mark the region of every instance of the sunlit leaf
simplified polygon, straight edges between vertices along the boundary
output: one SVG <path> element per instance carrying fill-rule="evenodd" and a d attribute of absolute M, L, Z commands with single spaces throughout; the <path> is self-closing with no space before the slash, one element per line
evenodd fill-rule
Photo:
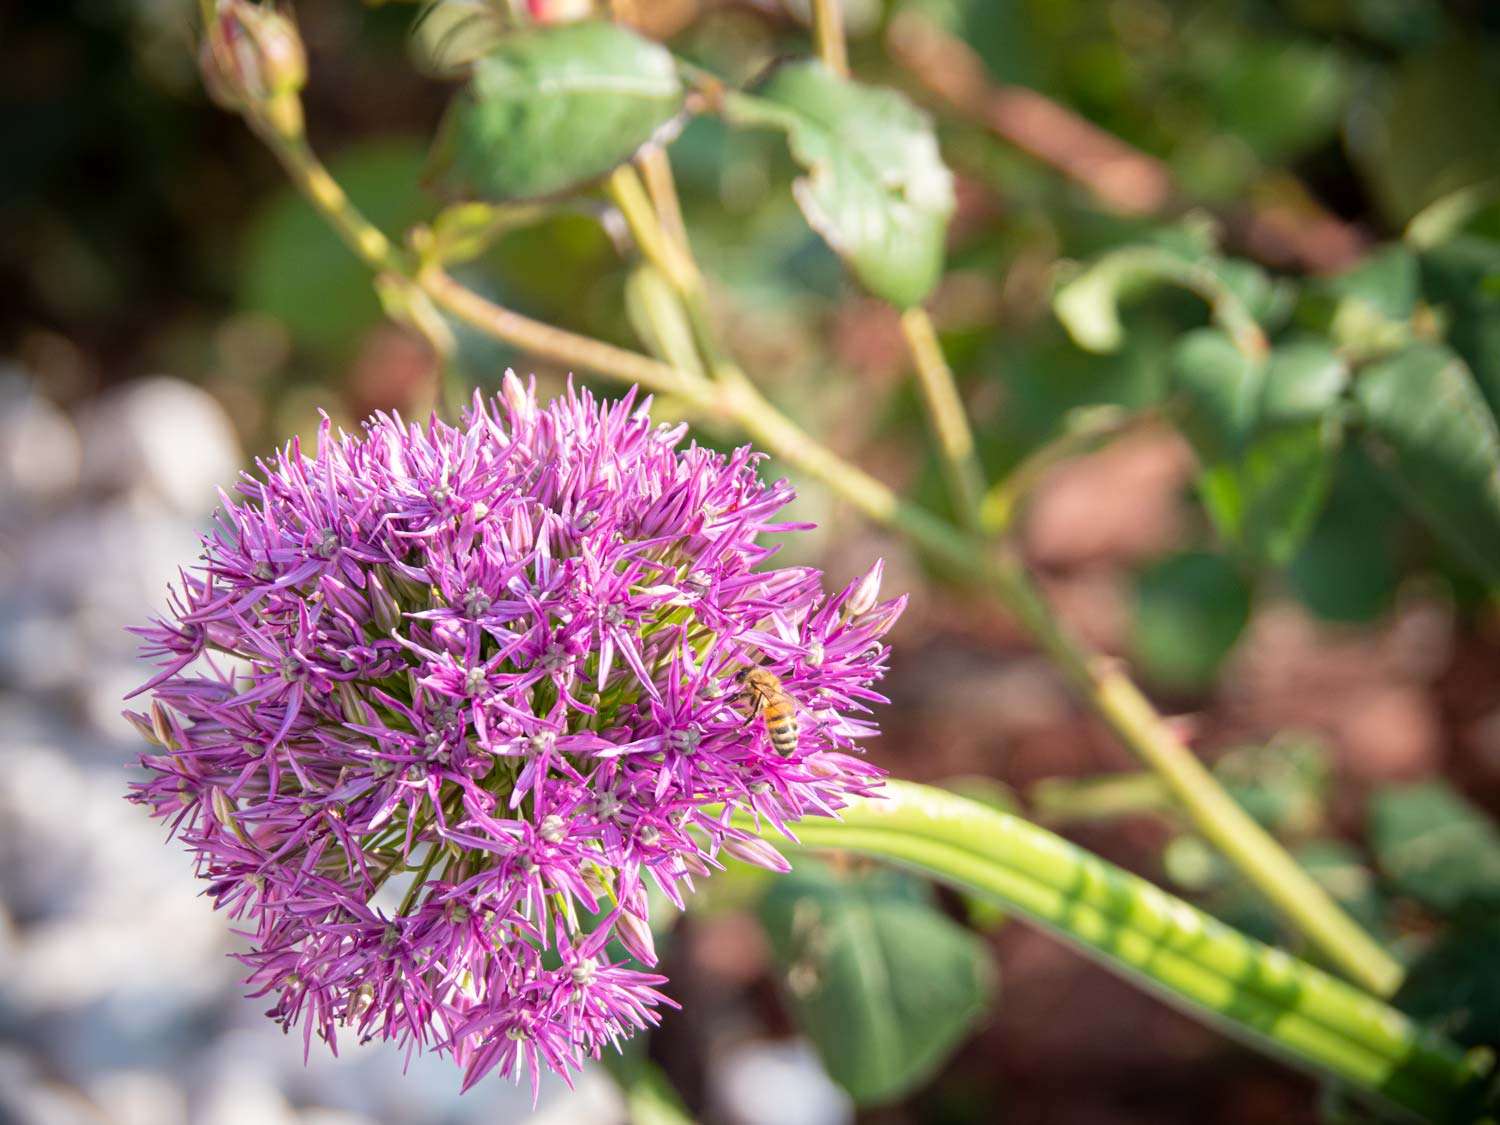
<path fill-rule="evenodd" d="M 807 173 L 793 185 L 797 200 L 808 220 L 870 292 L 903 308 L 918 304 L 930 293 L 942 272 L 947 224 L 954 207 L 952 176 L 941 159 L 929 119 L 894 90 L 864 86 L 841 78 L 811 59 L 779 66 L 749 94 L 735 93 L 726 98 L 725 111 L 731 122 L 746 126 L 773 127 L 785 131 L 793 156 Z"/>
<path fill-rule="evenodd" d="M 1387 470 L 1391 481 L 1461 561 L 1490 583 L 1500 581 L 1500 432 L 1466 365 L 1451 351 L 1440 346 L 1419 343 L 1365 369 L 1354 383 L 1354 393 L 1374 459 Z"/>
<path fill-rule="evenodd" d="M 619 24 L 592 21 L 529 28 L 500 38 L 494 49 L 474 62 L 468 86 L 451 105 L 433 155 L 434 168 L 445 187 L 493 201 L 548 197 L 596 179 L 627 161 L 646 144 L 663 138 L 680 118 L 685 92 L 670 52 Z"/>
<path fill-rule="evenodd" d="M 1369 838 L 1382 872 L 1399 891 L 1449 915 L 1468 905 L 1500 906 L 1500 831 L 1483 814 L 1442 781 L 1381 789 L 1371 797 Z"/>
<path fill-rule="evenodd" d="M 1266 367 L 1258 420 L 1260 427 L 1320 421 L 1334 408 L 1348 385 L 1350 374 L 1348 365 L 1326 341 L 1315 339 L 1302 339 L 1278 345 L 1272 353 Z"/>
<path fill-rule="evenodd" d="M 987 1012 L 995 986 L 994 970 L 982 941 L 935 909 L 920 882 L 886 870 L 842 875 L 808 857 L 799 857 L 795 871 L 779 879 L 762 906 L 762 916 L 797 1024 L 812 1041 L 831 1076 L 862 1104 L 890 1101 L 915 1088 L 933 1074 Z"/>

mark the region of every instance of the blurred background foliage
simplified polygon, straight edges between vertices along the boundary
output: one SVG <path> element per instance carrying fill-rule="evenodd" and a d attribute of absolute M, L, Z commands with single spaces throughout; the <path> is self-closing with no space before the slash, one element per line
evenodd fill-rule
<path fill-rule="evenodd" d="M 969 404 L 1000 517 L 1019 512 L 1022 544 L 1069 620 L 1107 651 L 1126 657 L 1253 814 L 1283 838 L 1342 902 L 1415 966 L 1400 1002 L 1471 1044 L 1499 1044 L 1500 776 L 1500 490 L 1494 417 L 1500 384 L 1500 7 L 1477 0 L 1110 0 L 848 0 L 851 63 L 862 81 L 895 86 L 931 112 L 960 190 L 944 278 L 929 304 Z M 199 93 L 188 0 L 18 1 L 1 13 L 0 348 L 57 407 L 80 412 L 112 386 L 159 371 L 196 381 L 221 402 L 251 451 L 312 430 L 320 405 L 348 425 L 373 409 L 425 409 L 440 382 L 451 399 L 532 361 L 465 333 L 446 368 L 420 338 L 384 321 L 364 270 L 293 192 L 251 134 Z M 657 1034 L 650 1049 L 699 1113 L 715 1107 L 709 1044 L 800 1027 L 870 1122 L 1029 1120 L 1305 1120 L 1319 1113 L 1309 1085 L 1196 1030 L 987 911 L 859 867 L 807 865 L 773 887 L 740 868 L 711 887 L 663 948 L 687 1009 Z M 810 489 L 798 503 L 823 529 L 802 552 L 842 582 L 872 547 L 893 557 L 888 585 L 912 591 L 877 760 L 921 781 L 967 776 L 966 792 L 1025 809 L 1266 940 L 1286 940 L 1276 921 L 1076 706 L 1008 624 Z M 730 344 L 749 372 L 806 426 L 931 507 L 947 507 L 893 310 L 859 292 L 795 207 L 785 139 L 697 116 L 670 147 L 684 214 Z M 436 186 L 427 150 L 454 85 L 431 75 L 440 42 L 411 35 L 415 4 L 311 0 L 294 5 L 313 64 L 306 98 L 311 138 L 361 209 L 394 235 L 451 203 Z M 643 298 L 602 193 L 587 191 L 519 224 L 459 271 L 463 281 L 513 309 L 637 348 L 630 307 Z M 808 48 L 805 3 L 634 0 L 618 10 L 680 55 L 737 84 Z M 1225 292 L 1271 343 L 1268 358 L 1248 361 L 1200 296 Z M 902 985 L 855 1028 L 848 1020 L 874 972 Z M 836 919 L 815 949 L 797 925 L 805 901 Z M 861 961 L 857 931 L 884 934 L 885 967 Z M 563 18 L 589 5 L 546 1 L 531 7 Z"/>

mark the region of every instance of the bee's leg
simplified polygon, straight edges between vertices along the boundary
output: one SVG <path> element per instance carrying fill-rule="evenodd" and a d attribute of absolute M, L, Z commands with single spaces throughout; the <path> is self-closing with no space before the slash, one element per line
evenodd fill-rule
<path fill-rule="evenodd" d="M 748 725 L 756 719 L 761 711 L 762 702 L 754 691 L 743 691 L 734 697 L 734 705 L 745 712 L 745 718 L 742 725 Z"/>

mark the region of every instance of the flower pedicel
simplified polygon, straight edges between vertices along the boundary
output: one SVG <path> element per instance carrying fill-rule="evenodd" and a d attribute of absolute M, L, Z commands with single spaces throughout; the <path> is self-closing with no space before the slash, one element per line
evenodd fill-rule
<path fill-rule="evenodd" d="M 574 391 L 544 407 L 508 372 L 501 401 L 476 400 L 460 426 L 377 415 L 356 438 L 323 425 L 314 456 L 294 442 L 225 501 L 196 571 L 184 574 L 169 615 L 139 631 L 161 671 L 140 690 L 154 696 L 149 713 L 130 716 L 157 747 L 141 759 L 150 774 L 133 793 L 189 845 L 217 906 L 246 922 L 254 994 L 274 997 L 270 1015 L 336 1047 L 336 1030 L 452 1053 L 470 1085 L 493 1069 L 516 1077 L 570 1069 L 656 1019 L 665 978 L 632 966 L 656 961 L 646 917 L 648 882 L 677 905 L 723 850 L 764 867 L 786 867 L 775 849 L 729 823 L 738 809 L 779 830 L 878 788 L 880 771 L 848 753 L 876 728 L 862 717 L 888 652 L 880 641 L 905 600 L 876 604 L 880 567 L 828 600 L 814 568 L 757 569 L 772 553 L 757 537 L 802 526 L 775 521 L 792 494 L 786 483 L 762 484 L 748 448 L 727 457 L 683 441 L 684 427 L 654 427 L 632 393 L 613 405 Z M 741 696 L 745 671 L 759 666 L 775 676 L 797 705 L 796 746 L 783 756 Z"/>

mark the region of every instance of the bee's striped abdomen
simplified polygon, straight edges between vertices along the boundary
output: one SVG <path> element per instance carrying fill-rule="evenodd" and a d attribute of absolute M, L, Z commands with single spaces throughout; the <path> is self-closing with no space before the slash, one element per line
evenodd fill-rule
<path fill-rule="evenodd" d="M 785 697 L 767 702 L 764 716 L 766 730 L 774 750 L 783 757 L 789 756 L 797 749 L 799 733 L 794 703 Z"/>

